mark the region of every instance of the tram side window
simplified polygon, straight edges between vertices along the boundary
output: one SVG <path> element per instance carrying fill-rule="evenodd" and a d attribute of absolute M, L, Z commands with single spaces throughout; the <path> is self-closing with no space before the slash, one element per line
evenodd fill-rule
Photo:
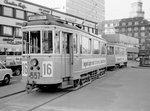
<path fill-rule="evenodd" d="M 80 53 L 83 54 L 91 54 L 91 39 L 87 37 L 82 36 L 81 38 L 80 45 Z"/>
<path fill-rule="evenodd" d="M 101 49 L 100 47 L 101 51 L 101 55 L 105 55 L 106 53 L 106 44 L 105 43 L 101 43 Z"/>
<path fill-rule="evenodd" d="M 107 55 L 113 55 L 114 53 L 114 47 L 110 46 L 108 46 L 107 49 Z"/>
<path fill-rule="evenodd" d="M 52 53 L 53 51 L 53 38 L 52 31 L 43 31 L 42 44 L 43 46 L 42 51 L 43 49 L 43 53 Z"/>
<path fill-rule="evenodd" d="M 29 51 L 29 32 L 23 32 L 23 54 L 27 53 L 28 55 Z"/>
<path fill-rule="evenodd" d="M 115 55 L 119 55 L 119 47 L 115 47 Z"/>
<path fill-rule="evenodd" d="M 78 34 L 74 35 L 73 40 L 73 48 L 74 54 L 77 54 L 78 50 L 78 44 L 77 39 L 78 41 L 78 35 L 76 35 Z"/>
<path fill-rule="evenodd" d="M 55 32 L 55 36 L 54 38 L 55 40 L 54 39 L 55 50 L 55 54 L 60 54 L 60 32 L 58 31 Z"/>
<path fill-rule="evenodd" d="M 62 43 L 63 47 L 62 45 L 63 49 L 62 52 L 68 54 L 70 53 L 70 36 L 72 36 L 72 34 L 66 32 L 62 32 L 62 40 L 63 38 Z"/>
<path fill-rule="evenodd" d="M 97 40 L 93 40 L 93 54 L 99 54 L 100 52 L 99 48 L 100 44 L 101 43 Z"/>

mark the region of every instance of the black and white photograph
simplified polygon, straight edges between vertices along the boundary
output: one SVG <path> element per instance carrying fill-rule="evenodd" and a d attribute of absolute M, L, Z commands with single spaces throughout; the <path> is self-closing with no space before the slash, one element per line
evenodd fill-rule
<path fill-rule="evenodd" d="M 150 9 L 148 0 L 0 0 L 0 111 L 150 111 L 150 30 Z"/>

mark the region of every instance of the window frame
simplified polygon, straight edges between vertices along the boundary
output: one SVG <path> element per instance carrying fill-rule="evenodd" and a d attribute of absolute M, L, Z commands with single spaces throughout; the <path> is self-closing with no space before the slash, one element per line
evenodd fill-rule
<path fill-rule="evenodd" d="M 13 36 L 14 32 L 13 31 L 13 27 L 11 26 L 3 25 L 2 28 L 2 35 L 7 36 Z M 6 34 L 4 31 L 4 27 L 11 28 L 11 34 Z"/>
<path fill-rule="evenodd" d="M 3 14 L 3 16 L 12 17 L 13 19 L 14 15 L 14 8 L 7 6 L 3 6 L 2 16 Z M 5 14 L 5 8 L 12 9 L 12 14 L 11 15 L 7 15 L 8 13 Z"/>
<path fill-rule="evenodd" d="M 16 9 L 15 10 L 15 18 L 25 20 L 26 16 L 25 18 L 25 11 L 24 10 Z M 23 12 L 23 17 L 24 18 L 20 17 L 20 13 L 18 17 L 17 15 L 17 11 Z"/>

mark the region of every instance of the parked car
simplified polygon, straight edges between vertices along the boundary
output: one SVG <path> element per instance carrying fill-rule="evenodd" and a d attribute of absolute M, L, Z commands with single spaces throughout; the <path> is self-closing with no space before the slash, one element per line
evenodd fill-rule
<path fill-rule="evenodd" d="M 7 85 L 10 83 L 10 79 L 12 78 L 12 70 L 8 68 L 6 68 L 0 61 L 0 82 L 2 82 L 2 84 Z"/>

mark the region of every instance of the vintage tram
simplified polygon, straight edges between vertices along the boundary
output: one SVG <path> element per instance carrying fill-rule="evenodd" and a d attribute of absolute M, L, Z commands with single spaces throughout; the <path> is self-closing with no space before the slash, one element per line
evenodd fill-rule
<path fill-rule="evenodd" d="M 127 53 L 126 46 L 120 44 L 107 42 L 107 68 L 118 68 L 123 66 L 127 66 Z"/>
<path fill-rule="evenodd" d="M 55 85 L 61 88 L 70 88 L 68 87 L 78 88 L 98 78 L 104 74 L 106 70 L 107 63 L 106 58 L 107 51 L 106 46 L 106 40 L 102 38 L 97 36 L 97 35 L 86 32 L 75 26 L 68 25 L 66 21 L 64 21 L 47 14 L 43 15 L 38 15 L 30 16 L 28 22 L 24 24 L 22 29 L 23 33 L 23 41 L 22 68 L 22 72 L 23 76 L 27 76 L 27 81 L 26 90 L 29 92 L 35 87 L 41 88 L 45 86 L 51 85 Z"/>

